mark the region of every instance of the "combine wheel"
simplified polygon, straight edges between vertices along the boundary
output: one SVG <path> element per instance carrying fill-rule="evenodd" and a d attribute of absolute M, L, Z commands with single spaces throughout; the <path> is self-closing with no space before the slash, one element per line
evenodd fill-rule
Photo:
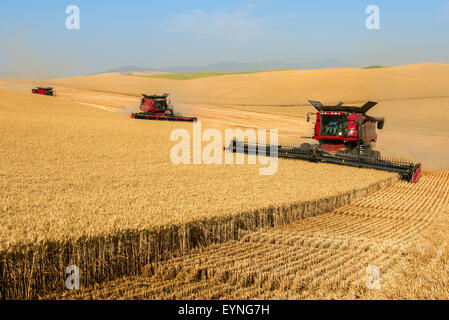
<path fill-rule="evenodd" d="M 313 149 L 312 145 L 309 143 L 304 143 L 302 144 L 301 144 L 299 148 L 300 152 L 305 153 L 311 153 Z"/>
<path fill-rule="evenodd" d="M 352 149 L 348 149 L 346 152 L 346 154 L 350 155 L 355 156 L 359 155 L 359 150 L 356 148 L 350 148 Z"/>

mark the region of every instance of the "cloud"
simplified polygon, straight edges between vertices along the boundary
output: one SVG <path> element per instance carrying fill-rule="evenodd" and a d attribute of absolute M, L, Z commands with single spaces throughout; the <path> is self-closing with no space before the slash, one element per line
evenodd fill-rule
<path fill-rule="evenodd" d="M 251 17 L 247 11 L 237 10 L 230 13 L 223 12 L 215 13 L 209 13 L 199 10 L 193 10 L 189 13 L 172 15 L 166 24 L 165 32 L 171 32 L 188 33 L 206 36 L 212 36 L 216 38 L 223 38 L 231 41 L 242 42 L 262 34 L 262 27 L 260 21 Z"/>

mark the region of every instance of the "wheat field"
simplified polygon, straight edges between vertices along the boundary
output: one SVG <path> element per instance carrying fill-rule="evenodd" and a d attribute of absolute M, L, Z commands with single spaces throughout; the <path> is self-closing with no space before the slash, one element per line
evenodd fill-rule
<path fill-rule="evenodd" d="M 437 169 L 444 169 L 448 167 L 449 152 L 447 147 L 449 138 L 447 106 L 449 102 L 449 65 L 438 63 L 422 63 L 416 64 L 373 69 L 346 68 L 314 70 L 290 70 L 243 74 L 233 74 L 187 80 L 176 80 L 113 74 L 107 74 L 36 81 L 24 80 L 0 79 L 0 88 L 29 92 L 31 87 L 49 85 L 54 86 L 58 95 L 65 98 L 105 108 L 115 108 L 122 112 L 129 112 L 137 109 L 140 93 L 159 93 L 168 92 L 175 106 L 175 110 L 187 116 L 195 116 L 216 126 L 223 125 L 230 127 L 277 127 L 288 142 L 297 142 L 305 136 L 309 136 L 313 126 L 306 122 L 305 115 L 310 111 L 314 111 L 307 100 L 320 100 L 326 104 L 339 103 L 362 105 L 369 100 L 380 102 L 370 111 L 368 115 L 386 117 L 385 128 L 378 132 L 379 140 L 376 148 L 387 156 L 401 156 L 424 164 L 426 168 Z"/>
<path fill-rule="evenodd" d="M 378 134 L 380 151 L 421 161 L 428 170 L 432 165 L 448 169 L 447 95 L 449 82 L 447 65 L 433 63 L 375 69 L 290 70 L 181 80 L 176 80 L 109 74 L 47 81 L 56 88 L 57 98 L 31 95 L 28 89 L 41 83 L 35 81 L 0 79 L 0 104 L 0 299 L 60 298 L 77 299 L 159 299 L 250 298 L 254 299 L 375 298 L 447 298 L 448 268 L 448 171 L 426 171 L 417 186 L 399 182 L 395 174 L 372 170 L 280 159 L 278 171 L 274 176 L 259 176 L 259 165 L 242 165 L 174 165 L 169 160 L 171 130 L 181 128 L 191 133 L 192 124 L 130 120 L 129 111 L 135 110 L 142 92 L 171 92 L 177 111 L 203 120 L 203 128 L 279 128 L 281 142 L 298 142 L 311 132 L 312 124 L 305 121 L 307 99 L 319 99 L 325 102 L 363 103 L 367 100 L 380 100 L 372 115 L 387 116 L 386 128 Z M 65 292 L 65 267 L 73 264 L 80 268 L 82 291 Z M 367 264 L 381 268 L 381 290 L 367 290 L 364 280 Z"/>
<path fill-rule="evenodd" d="M 307 99 L 317 99 L 331 103 L 337 103 L 341 100 L 347 103 L 356 103 L 365 102 L 371 99 L 378 101 L 390 101 L 414 98 L 433 97 L 447 97 L 449 86 L 449 65 L 438 63 L 423 63 L 376 69 L 341 68 L 313 70 L 289 70 L 242 74 L 234 74 L 188 80 L 177 80 L 143 77 L 103 74 L 84 77 L 74 77 L 49 80 L 49 85 L 115 93 L 136 96 L 148 91 L 172 93 L 180 102 L 200 104 L 218 104 L 258 106 L 307 105 Z"/>
<path fill-rule="evenodd" d="M 391 183 L 397 179 L 395 174 L 377 171 L 280 159 L 278 172 L 271 176 L 260 176 L 257 165 L 177 165 L 170 163 L 170 148 L 176 143 L 170 141 L 170 133 L 175 128 L 191 129 L 191 124 L 184 124 L 147 121 L 135 121 L 126 116 L 78 104 L 63 98 L 53 98 L 2 90 L 0 103 L 1 151 L 0 164 L 0 278 L 3 282 L 2 295 L 11 298 L 32 298 L 37 294 L 36 290 L 63 288 L 64 268 L 71 264 L 78 265 L 86 273 L 85 283 L 93 283 L 116 278 L 124 274 L 137 274 L 145 264 L 168 255 L 179 254 L 193 247 L 237 238 L 239 230 L 255 230 L 261 227 L 283 224 L 347 203 L 353 198 Z M 326 176 L 326 184 L 319 183 L 322 176 Z"/>
<path fill-rule="evenodd" d="M 129 277 L 73 292 L 67 292 L 57 298 L 78 299 L 377 299 L 381 298 L 398 299 L 449 299 L 449 241 L 446 234 L 449 229 L 449 171 L 424 172 L 419 185 L 415 185 L 399 182 L 352 203 L 318 216 L 308 218 L 285 225 L 246 234 L 239 239 L 194 250 L 185 256 L 150 264 L 144 268 L 143 275 L 138 277 Z M 368 275 L 365 269 L 371 265 L 378 267 L 380 272 L 380 289 L 368 289 L 366 283 Z"/>

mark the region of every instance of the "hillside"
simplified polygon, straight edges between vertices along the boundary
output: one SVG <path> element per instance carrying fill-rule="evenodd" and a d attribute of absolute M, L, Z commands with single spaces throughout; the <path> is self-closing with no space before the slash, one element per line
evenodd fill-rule
<path fill-rule="evenodd" d="M 36 85 L 54 85 L 59 96 L 64 97 L 93 106 L 111 108 L 127 115 L 138 108 L 140 93 L 157 92 L 171 92 L 170 98 L 180 114 L 197 117 L 202 121 L 219 128 L 233 127 L 268 128 L 279 128 L 281 141 L 288 143 L 301 143 L 303 136 L 309 136 L 312 126 L 304 120 L 306 113 L 315 110 L 308 104 L 307 99 L 319 100 L 328 104 L 343 101 L 347 104 L 362 104 L 369 99 L 380 103 L 368 113 L 374 116 L 382 116 L 386 118 L 384 130 L 380 131 L 376 148 L 388 156 L 398 156 L 425 163 L 425 167 L 437 169 L 449 167 L 449 130 L 447 126 L 449 119 L 449 64 L 425 63 L 421 64 L 383 68 L 361 69 L 287 70 L 255 73 L 212 76 L 187 80 L 176 80 L 177 75 L 170 75 L 173 79 L 107 74 L 84 77 L 54 79 L 47 82 L 5 79 L 0 81 L 0 88 L 29 92 L 30 88 Z"/>
<path fill-rule="evenodd" d="M 349 103 L 359 102 L 369 100 L 383 101 L 414 98 L 445 97 L 449 96 L 449 65 L 434 63 L 419 64 L 375 69 L 357 69 L 353 68 L 341 69 L 299 70 L 279 71 L 229 75 L 225 76 L 196 79 L 181 82 L 165 79 L 138 77 L 132 77 L 120 75 L 101 75 L 85 77 L 54 79 L 50 84 L 134 95 L 149 91 L 168 91 L 175 95 L 179 101 L 197 103 L 233 104 L 254 105 L 307 105 L 307 99 L 317 99 L 331 103 L 342 101 Z"/>

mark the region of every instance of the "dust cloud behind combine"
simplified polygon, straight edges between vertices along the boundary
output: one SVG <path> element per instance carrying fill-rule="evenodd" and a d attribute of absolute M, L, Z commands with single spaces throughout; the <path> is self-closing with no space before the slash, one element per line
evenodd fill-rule
<path fill-rule="evenodd" d="M 39 55 L 30 43 L 30 39 L 23 28 L 17 27 L 9 31 L 5 38 L 5 43 L 4 48 L 2 45 L 2 50 L 6 50 L 10 57 L 10 70 L 13 70 L 17 77 L 28 79 L 43 79 L 41 80 L 49 79 L 53 73 L 48 68 L 48 66 L 43 65 L 45 59 L 41 59 Z"/>

